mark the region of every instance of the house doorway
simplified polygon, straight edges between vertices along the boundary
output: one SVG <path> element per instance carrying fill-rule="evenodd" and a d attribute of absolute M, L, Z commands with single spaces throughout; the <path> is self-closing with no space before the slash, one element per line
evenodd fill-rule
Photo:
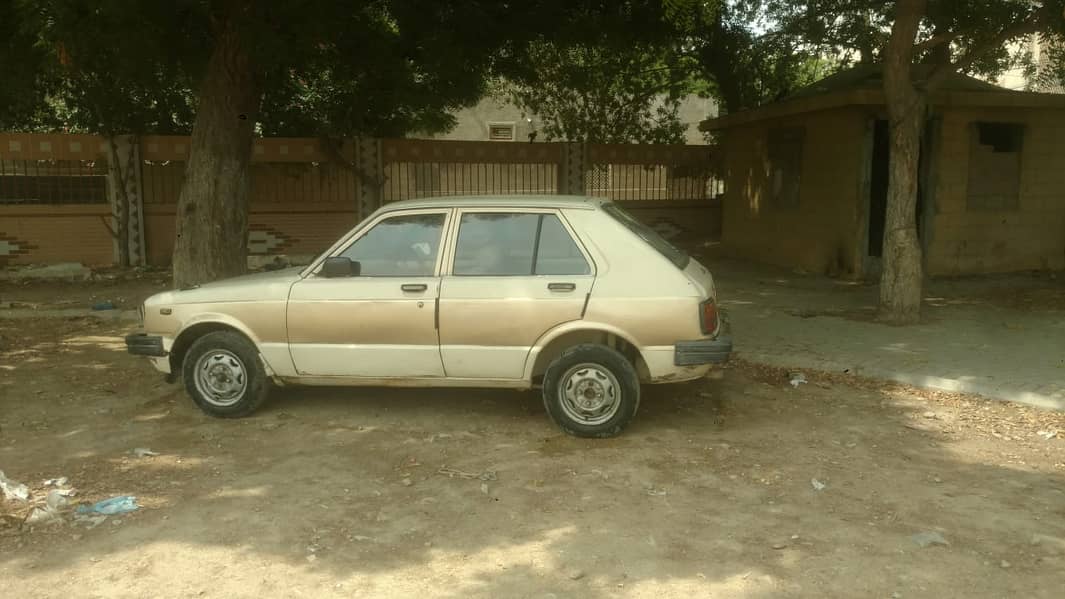
<path fill-rule="evenodd" d="M 885 119 L 878 119 L 874 121 L 869 186 L 870 190 L 865 267 L 866 276 L 871 277 L 879 276 L 881 270 L 886 218 L 889 176 L 890 142 L 889 122 Z M 919 239 L 923 239 L 924 191 L 927 165 L 926 160 L 926 136 L 922 136 L 919 153 L 918 186 L 915 213 Z"/>

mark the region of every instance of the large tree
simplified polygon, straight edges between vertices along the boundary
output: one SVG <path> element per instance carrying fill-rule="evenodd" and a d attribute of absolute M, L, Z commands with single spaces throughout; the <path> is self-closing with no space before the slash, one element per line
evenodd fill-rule
<path fill-rule="evenodd" d="M 1060 43 L 1065 24 L 1062 0 L 897 0 L 893 2 L 866 0 L 808 0 L 801 2 L 770 0 L 765 4 L 782 34 L 789 34 L 813 50 L 843 59 L 882 64 L 883 86 L 890 126 L 890 166 L 880 294 L 880 318 L 887 322 L 902 324 L 918 321 L 922 295 L 922 255 L 918 240 L 916 218 L 917 174 L 921 137 L 927 117 L 928 94 L 938 88 L 953 72 L 992 76 L 1026 60 L 1023 53 L 1011 52 L 1009 44 L 1032 35 L 1043 36 L 1055 46 Z M 919 73 L 913 67 L 920 62 L 928 66 Z"/>
<path fill-rule="evenodd" d="M 9 29 L 32 41 L 22 49 L 0 47 L 0 52 L 38 63 L 19 84 L 35 102 L 19 111 L 24 117 L 39 109 L 42 101 L 82 129 L 107 134 L 124 129 L 131 132 L 184 131 L 191 125 L 192 143 L 178 208 L 173 280 L 181 286 L 244 272 L 247 247 L 248 176 L 253 137 L 258 133 L 333 136 L 402 134 L 411 130 L 438 131 L 452 124 L 451 111 L 482 96 L 488 79 L 505 73 L 520 75 L 524 43 L 588 14 L 588 8 L 557 0 L 533 0 L 517 3 L 480 0 L 321 2 L 310 1 L 196 0 L 145 3 L 138 0 L 0 0 L 0 33 Z"/>

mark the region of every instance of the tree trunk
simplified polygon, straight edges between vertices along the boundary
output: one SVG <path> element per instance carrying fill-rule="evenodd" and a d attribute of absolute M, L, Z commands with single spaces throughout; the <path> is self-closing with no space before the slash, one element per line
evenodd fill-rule
<path fill-rule="evenodd" d="M 883 267 L 880 289 L 879 316 L 881 320 L 896 324 L 916 323 L 919 319 L 922 294 L 922 255 L 917 233 L 916 211 L 920 142 L 927 104 L 924 92 L 915 88 L 911 79 L 913 48 L 918 26 L 926 8 L 926 0 L 899 0 L 884 63 L 884 88 L 890 123 L 890 157 L 887 205 L 883 246 Z"/>
<path fill-rule="evenodd" d="M 241 274 L 246 271 L 247 255 L 249 173 L 255 124 L 258 116 L 260 96 L 251 61 L 248 42 L 239 30 L 239 11 L 234 11 L 228 19 L 220 23 L 216 32 L 215 45 L 199 89 L 197 114 L 194 125 L 184 184 L 178 201 L 173 268 L 174 285 L 181 287 Z"/>

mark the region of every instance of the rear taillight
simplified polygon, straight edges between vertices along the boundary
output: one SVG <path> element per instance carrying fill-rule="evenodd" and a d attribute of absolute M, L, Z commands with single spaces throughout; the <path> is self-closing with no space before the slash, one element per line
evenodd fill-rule
<path fill-rule="evenodd" d="M 718 313 L 715 300 L 711 298 L 703 302 L 700 307 L 700 321 L 702 332 L 707 335 L 712 335 L 717 332 L 718 324 Z"/>

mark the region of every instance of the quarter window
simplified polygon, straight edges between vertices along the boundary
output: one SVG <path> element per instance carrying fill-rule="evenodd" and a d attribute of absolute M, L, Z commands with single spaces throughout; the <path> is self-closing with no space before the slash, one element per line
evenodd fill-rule
<path fill-rule="evenodd" d="M 381 220 L 339 255 L 360 263 L 362 276 L 433 276 L 445 217 L 444 213 L 400 215 Z"/>
<path fill-rule="evenodd" d="M 582 275 L 591 273 L 589 265 L 556 215 L 523 213 L 467 213 L 462 216 L 457 240 L 453 273 L 457 276 L 519 276 L 542 275 Z"/>

